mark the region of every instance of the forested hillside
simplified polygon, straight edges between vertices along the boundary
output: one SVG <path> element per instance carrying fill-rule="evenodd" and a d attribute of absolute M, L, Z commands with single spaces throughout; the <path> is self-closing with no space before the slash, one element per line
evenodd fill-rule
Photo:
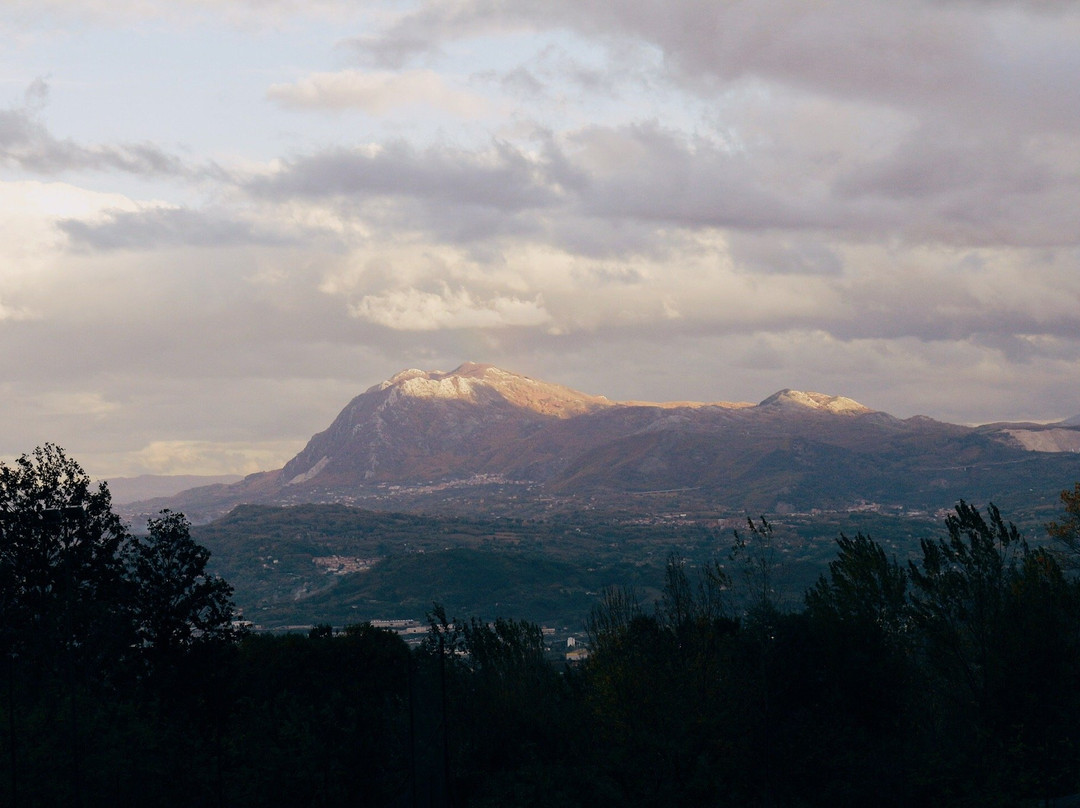
<path fill-rule="evenodd" d="M 329 623 L 339 628 L 350 623 L 391 618 L 422 620 L 434 600 L 443 603 L 450 612 L 489 618 L 508 616 L 579 631 L 598 593 L 610 586 L 636 586 L 650 601 L 660 594 L 667 555 L 678 552 L 691 570 L 731 554 L 734 527 L 745 525 L 745 519 L 722 518 L 709 511 L 662 515 L 646 520 L 620 514 L 581 512 L 544 520 L 461 518 L 379 512 L 338 505 L 303 505 L 290 507 L 243 506 L 211 524 L 192 527 L 192 537 L 213 552 L 208 568 L 227 579 L 235 590 L 235 602 L 246 618 L 264 628 Z M 773 520 L 777 541 L 777 587 L 787 601 L 798 600 L 833 558 L 837 533 L 868 532 L 886 537 L 889 549 L 904 559 L 919 553 L 919 540 L 934 535 L 941 519 L 862 512 L 782 516 Z"/>

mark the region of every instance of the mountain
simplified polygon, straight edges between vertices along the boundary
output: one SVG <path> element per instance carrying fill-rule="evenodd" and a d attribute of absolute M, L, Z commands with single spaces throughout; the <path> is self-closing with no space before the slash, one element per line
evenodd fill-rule
<path fill-rule="evenodd" d="M 126 504 L 157 497 L 168 497 L 197 486 L 235 483 L 243 478 L 239 475 L 142 475 L 135 477 L 112 477 L 107 480 L 113 502 L 117 504 Z"/>
<path fill-rule="evenodd" d="M 949 507 L 959 498 L 1005 504 L 1012 495 L 1048 499 L 1080 477 L 1080 427 L 996 424 L 976 428 L 945 423 L 921 416 L 901 420 L 842 396 L 784 389 L 758 403 L 618 402 L 481 364 L 467 363 L 450 372 L 407 370 L 355 397 L 326 430 L 312 437 L 307 446 L 281 469 L 252 475 L 239 483 L 196 488 L 174 497 L 139 503 L 132 513 L 153 512 L 162 506 L 183 510 L 195 521 L 206 521 L 241 503 L 282 504 L 337 503 L 420 512 L 533 516 L 560 510 L 592 508 L 647 514 L 661 510 L 706 508 L 734 513 L 882 507 L 929 510 Z"/>
<path fill-rule="evenodd" d="M 565 421 L 615 406 L 608 400 L 484 365 L 466 363 L 450 373 L 407 370 L 355 397 L 327 430 L 313 437 L 305 449 L 284 467 L 281 474 L 284 486 L 297 486 L 312 482 L 322 486 L 353 486 L 359 482 L 418 482 L 452 476 L 507 472 L 507 458 L 502 456 L 507 446 L 516 446 L 550 422 Z"/>

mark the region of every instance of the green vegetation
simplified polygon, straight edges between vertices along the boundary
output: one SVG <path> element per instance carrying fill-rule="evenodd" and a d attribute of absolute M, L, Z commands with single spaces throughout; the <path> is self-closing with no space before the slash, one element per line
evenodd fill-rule
<path fill-rule="evenodd" d="M 192 537 L 212 551 L 210 568 L 234 586 L 236 603 L 247 619 L 268 628 L 329 623 L 339 627 L 368 620 L 403 618 L 422 620 L 432 601 L 442 602 L 451 612 L 492 618 L 509 615 L 539 623 L 580 629 L 597 594 L 609 586 L 635 586 L 651 601 L 660 595 L 667 556 L 675 551 L 694 568 L 730 552 L 733 527 L 746 522 L 710 512 L 677 513 L 648 520 L 626 514 L 586 511 L 539 521 L 515 519 L 471 519 L 377 512 L 338 505 L 305 505 L 291 507 L 241 506 L 217 522 L 192 528 Z M 886 547 L 903 559 L 917 556 L 920 540 L 933 535 L 940 518 L 853 512 L 779 517 L 773 520 L 780 559 L 776 585 L 793 601 L 812 584 L 834 556 L 837 534 L 864 532 L 889 537 Z M 351 570 L 342 559 L 363 562 Z"/>
<path fill-rule="evenodd" d="M 799 559 L 818 550 L 793 521 L 750 520 L 723 546 L 716 525 L 501 525 L 313 509 L 307 531 L 298 511 L 241 510 L 229 518 L 260 523 L 246 538 L 271 560 L 341 549 L 326 537 L 341 530 L 360 553 L 369 541 L 387 541 L 377 525 L 396 526 L 401 544 L 428 530 L 431 544 L 384 556 L 382 579 L 351 571 L 336 586 L 303 599 L 313 613 L 324 596 L 398 604 L 449 591 L 465 609 L 479 604 L 543 610 L 549 580 L 565 581 L 588 610 L 589 657 L 578 665 L 552 664 L 541 627 L 521 618 L 452 617 L 458 609 L 428 604 L 424 642 L 411 650 L 399 636 L 361 621 L 338 633 L 322 621 L 303 634 L 239 634 L 229 626 L 229 586 L 205 572 L 208 558 L 181 515 L 165 513 L 150 522 L 147 536 L 134 538 L 111 512 L 107 488 L 92 491 L 83 472 L 53 446 L 0 468 L 0 579 L 3 697 L 0 701 L 0 786 L 5 804 L 15 806 L 403 805 L 509 806 L 836 805 L 1032 806 L 1080 791 L 1080 580 L 1072 573 L 1080 531 L 1080 486 L 1061 495 L 1065 514 L 1046 526 L 1050 541 L 1035 543 L 990 505 L 984 512 L 963 502 L 932 533 L 902 536 L 903 555 L 861 530 L 834 538 L 830 562 L 799 598 L 791 592 L 791 545 Z M 604 561 L 591 569 L 554 554 L 591 541 Z M 658 564 L 626 564 L 623 554 L 638 543 L 666 553 Z M 586 588 L 609 574 L 617 582 L 588 597 Z M 419 584 L 415 578 L 436 568 L 442 577 Z M 490 590 L 487 600 L 475 600 L 480 583 Z M 643 588 L 657 568 L 654 594 Z"/>

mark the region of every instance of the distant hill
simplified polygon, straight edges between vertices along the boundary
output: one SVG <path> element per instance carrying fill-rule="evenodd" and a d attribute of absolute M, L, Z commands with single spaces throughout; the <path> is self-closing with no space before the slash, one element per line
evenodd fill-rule
<path fill-rule="evenodd" d="M 194 487 L 219 484 L 225 485 L 237 482 L 242 479 L 242 475 L 142 475 L 135 477 L 113 477 L 106 480 L 114 503 L 121 505 L 154 498 L 173 496 Z"/>
<path fill-rule="evenodd" d="M 450 372 L 407 370 L 355 397 L 332 423 L 281 469 L 255 474 L 233 484 L 202 486 L 173 496 L 128 506 L 129 517 L 168 506 L 186 512 L 194 521 L 208 521 L 243 503 L 274 504 L 337 503 L 414 512 L 533 516 L 560 510 L 591 508 L 647 513 L 657 510 L 702 507 L 735 513 L 787 512 L 878 507 L 928 511 L 950 507 L 959 498 L 1002 505 L 1056 502 L 1056 493 L 1080 478 L 1080 426 L 1011 424 L 966 427 L 919 416 L 902 420 L 841 396 L 785 389 L 759 403 L 617 402 L 485 365 L 467 363 Z"/>

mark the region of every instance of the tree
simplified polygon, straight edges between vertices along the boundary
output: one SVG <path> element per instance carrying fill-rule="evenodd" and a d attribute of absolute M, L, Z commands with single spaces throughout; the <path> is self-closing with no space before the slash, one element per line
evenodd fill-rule
<path fill-rule="evenodd" d="M 677 552 L 668 557 L 662 594 L 652 613 L 645 613 L 633 591 L 609 588 L 589 618 L 590 655 L 584 667 L 584 695 L 589 709 L 590 767 L 618 805 L 709 804 L 715 795 L 720 750 L 726 748 L 726 691 L 729 655 L 738 627 L 727 602 L 729 579 L 715 561 L 693 574 Z"/>
<path fill-rule="evenodd" d="M 817 804 L 858 804 L 901 805 L 913 802 L 906 788 L 911 776 L 905 758 L 907 708 L 914 671 L 910 662 L 911 633 L 905 568 L 887 556 L 883 547 L 861 532 L 853 538 L 840 534 L 837 558 L 829 564 L 829 569 L 806 594 L 808 646 L 783 665 L 788 676 L 813 684 L 794 707 L 805 715 L 801 728 L 810 730 L 803 735 L 789 729 L 785 736 L 797 736 L 813 764 L 804 766 L 800 781 L 804 789 L 819 796 Z"/>
<path fill-rule="evenodd" d="M 231 636 L 230 588 L 223 581 L 205 574 L 208 552 L 191 541 L 185 517 L 167 512 L 150 522 L 149 537 L 136 540 L 114 512 L 106 484 L 93 485 L 83 469 L 57 446 L 48 443 L 10 464 L 0 463 L 0 652 L 5 656 L 4 730 L 6 775 L 13 804 L 114 804 L 120 791 L 138 792 L 146 764 L 161 765 L 160 750 L 187 733 L 182 728 L 201 702 L 216 719 L 227 707 L 200 694 L 228 696 L 222 685 L 224 652 L 234 649 L 205 641 Z M 207 652 L 185 656 L 174 680 L 187 684 L 192 698 L 176 700 L 176 711 L 144 710 L 157 687 L 130 687 L 132 672 L 176 661 L 189 649 Z M 144 753 L 141 763 L 132 763 L 132 742 Z M 215 734 L 216 761 L 222 760 L 221 731 Z M 224 723 L 217 719 L 211 725 L 218 731 Z M 164 738 L 156 751 L 152 739 Z"/>
<path fill-rule="evenodd" d="M 234 609 L 231 599 L 232 587 L 220 577 L 207 574 L 206 567 L 211 553 L 190 537 L 190 523 L 183 514 L 164 510 L 159 517 L 148 519 L 148 535 L 134 539 L 129 545 L 127 554 L 128 574 L 133 585 L 132 613 L 136 636 L 150 664 L 162 664 L 174 659 L 195 644 L 233 638 Z"/>
<path fill-rule="evenodd" d="M 807 609 L 816 618 L 840 622 L 850 627 L 856 627 L 894 639 L 904 632 L 907 619 L 907 573 L 895 560 L 888 559 L 883 548 L 869 537 L 860 533 L 852 538 L 840 533 L 837 559 L 829 563 L 829 573 L 827 577 L 823 575 L 806 594 Z"/>
<path fill-rule="evenodd" d="M 0 462 L 0 599 L 3 652 L 18 654 L 46 667 L 77 655 L 88 669 L 120 652 L 126 641 L 123 610 L 127 589 L 119 554 L 129 535 L 118 516 L 111 511 L 111 497 L 104 482 L 94 489 L 87 474 L 57 446 L 48 444 L 18 458 L 12 466 Z"/>
<path fill-rule="evenodd" d="M 911 564 L 912 613 L 926 667 L 928 690 L 923 716 L 928 717 L 923 749 L 951 749 L 950 755 L 933 758 L 944 783 L 982 783 L 986 795 L 1013 797 L 1045 797 L 1074 791 L 1077 782 L 1078 714 L 1077 684 L 1080 680 L 1080 586 L 1065 576 L 1055 556 L 1043 548 L 1031 548 L 1013 524 L 1004 521 L 996 507 L 989 505 L 986 519 L 973 507 L 961 501 L 947 521 L 948 538 L 923 542 L 922 565 Z"/>
<path fill-rule="evenodd" d="M 721 565 L 713 559 L 701 570 L 695 587 L 686 572 L 686 562 L 678 553 L 671 553 L 668 558 L 665 570 L 665 582 L 661 599 L 657 606 L 657 614 L 663 625 L 674 632 L 681 642 L 686 642 L 694 632 L 711 628 L 719 621 L 729 624 L 732 620 L 733 608 L 730 602 L 731 579 Z"/>
<path fill-rule="evenodd" d="M 776 588 L 776 577 L 781 565 L 779 550 L 772 525 L 762 516 L 758 525 L 752 518 L 747 518 L 749 533 L 744 534 L 734 530 L 734 542 L 729 557 L 730 561 L 742 567 L 743 589 L 742 596 L 744 612 L 751 617 L 768 622 L 780 613 L 782 604 L 781 598 Z"/>
<path fill-rule="evenodd" d="M 111 498 L 104 483 L 94 489 L 82 468 L 55 445 L 48 444 L 8 465 L 0 462 L 0 650 L 7 658 L 8 721 L 13 801 L 16 797 L 15 772 L 20 769 L 38 786 L 49 781 L 68 804 L 82 804 L 86 783 L 88 746 L 84 743 L 100 714 L 97 697 L 111 688 L 131 645 L 130 625 L 126 619 L 127 585 L 118 553 L 129 535 L 111 508 Z M 20 760 L 16 745 L 16 700 L 29 728 L 39 723 L 49 728 L 39 733 L 23 732 L 23 743 L 35 750 Z M 47 780 L 43 768 L 33 766 L 33 760 L 53 760 Z M 68 776 L 55 777 L 58 768 Z"/>
<path fill-rule="evenodd" d="M 1048 535 L 1064 549 L 1069 556 L 1072 567 L 1080 566 L 1080 482 L 1076 482 L 1072 491 L 1065 489 L 1059 495 L 1065 510 L 1065 517 L 1060 521 L 1049 522 L 1045 526 Z"/>
<path fill-rule="evenodd" d="M 963 684 L 970 698 L 981 708 L 989 709 L 999 662 L 997 654 L 1004 616 L 1008 583 L 1015 573 L 1017 560 L 1030 552 L 1027 543 L 1012 523 L 1006 523 L 994 505 L 988 507 L 988 521 L 975 508 L 962 500 L 946 522 L 949 538 L 935 541 L 923 540 L 921 546 L 923 557 L 920 565 L 910 563 L 913 617 L 928 639 L 927 647 L 931 664 Z"/>

